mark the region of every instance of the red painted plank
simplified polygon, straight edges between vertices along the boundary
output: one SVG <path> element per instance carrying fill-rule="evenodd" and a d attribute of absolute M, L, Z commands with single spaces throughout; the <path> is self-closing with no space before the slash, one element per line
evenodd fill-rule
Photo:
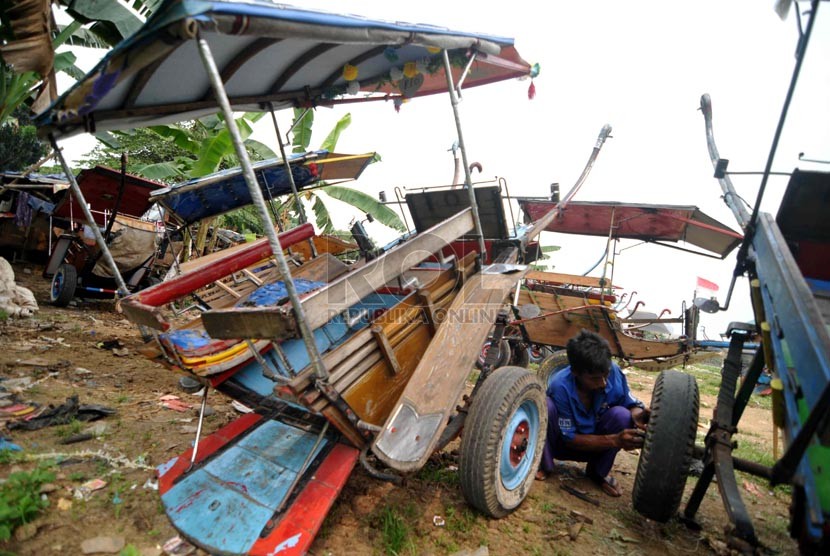
<path fill-rule="evenodd" d="M 206 268 L 201 268 L 181 275 L 126 297 L 121 303 L 135 303 L 153 307 L 157 307 L 189 294 L 213 282 L 256 263 L 272 254 L 270 244 L 266 242 L 252 244 L 250 248 L 237 252 L 230 256 L 221 258 Z M 314 228 L 310 223 L 306 223 L 278 235 L 282 247 L 286 248 L 314 235 Z"/>
<path fill-rule="evenodd" d="M 289 556 L 306 554 L 330 509 L 346 482 L 358 459 L 359 452 L 356 448 L 338 443 L 327 456 L 310 480 L 299 494 L 292 505 L 286 510 L 279 522 L 270 534 L 254 543 L 249 551 L 251 556 Z"/>

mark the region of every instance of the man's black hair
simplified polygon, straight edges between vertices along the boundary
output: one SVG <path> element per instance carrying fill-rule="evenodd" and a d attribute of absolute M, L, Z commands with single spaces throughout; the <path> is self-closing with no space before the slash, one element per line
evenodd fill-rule
<path fill-rule="evenodd" d="M 573 371 L 577 373 L 601 374 L 610 370 L 611 364 L 611 351 L 608 342 L 599 335 L 588 330 L 582 329 L 579 334 L 568 341 L 566 348 L 569 362 Z"/>

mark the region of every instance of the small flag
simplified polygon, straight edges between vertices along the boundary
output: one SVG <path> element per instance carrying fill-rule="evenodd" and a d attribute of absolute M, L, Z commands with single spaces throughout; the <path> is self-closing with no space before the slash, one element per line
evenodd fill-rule
<path fill-rule="evenodd" d="M 719 286 L 713 282 L 697 276 L 697 287 L 703 289 L 714 291 L 718 291 Z"/>

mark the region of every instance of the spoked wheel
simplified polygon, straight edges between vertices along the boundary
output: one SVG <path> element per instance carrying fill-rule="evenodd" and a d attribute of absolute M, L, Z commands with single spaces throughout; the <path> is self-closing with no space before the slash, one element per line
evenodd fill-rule
<path fill-rule="evenodd" d="M 74 296 L 77 284 L 77 271 L 74 266 L 67 264 L 61 264 L 58 268 L 53 276 L 50 292 L 50 300 L 52 304 L 61 307 L 67 306 Z"/>
<path fill-rule="evenodd" d="M 649 423 L 644 444 L 639 460 L 632 492 L 633 507 L 644 516 L 659 522 L 665 522 L 675 515 L 680 505 L 693 453 L 698 420 L 699 402 L 698 387 L 694 377 L 683 372 L 670 370 L 661 372 L 654 386 Z"/>
<path fill-rule="evenodd" d="M 495 364 L 493 365 L 493 369 L 495 369 L 508 364 L 511 358 L 511 350 L 507 340 L 502 339 L 499 344 L 499 354 Z M 476 362 L 476 366 L 479 370 L 483 368 L 485 359 L 490 349 L 492 344 L 491 340 L 488 340 L 482 345 L 479 356 Z"/>
<path fill-rule="evenodd" d="M 497 518 L 503 517 L 518 507 L 525 498 L 532 484 L 541 458 L 547 426 L 547 408 L 543 386 L 531 372 L 518 367 L 503 367 L 493 372 L 483 383 L 474 398 L 463 430 L 459 468 L 462 491 L 468 503 L 486 515 Z"/>

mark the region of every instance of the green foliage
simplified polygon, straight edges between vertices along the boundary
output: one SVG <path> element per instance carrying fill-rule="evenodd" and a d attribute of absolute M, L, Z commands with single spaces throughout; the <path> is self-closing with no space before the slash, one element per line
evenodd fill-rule
<path fill-rule="evenodd" d="M 31 472 L 19 472 L 11 473 L 5 483 L 0 486 L 0 541 L 9 540 L 14 529 L 21 524 L 27 523 L 49 504 L 48 499 L 41 499 L 39 491 L 42 485 L 55 479 L 55 475 L 45 466 L 39 466 Z"/>
<path fill-rule="evenodd" d="M 23 171 L 41 159 L 48 150 L 45 144 L 38 140 L 35 126 L 19 126 L 8 124 L 0 124 L 0 170 L 11 171 Z"/>
<path fill-rule="evenodd" d="M 119 552 L 119 556 L 141 556 L 141 551 L 137 547 L 132 544 L 128 544 Z"/>
<path fill-rule="evenodd" d="M 379 529 L 382 537 L 383 548 L 386 554 L 391 555 L 400 555 L 406 553 L 412 553 L 415 548 L 415 544 L 410 535 L 410 528 L 406 521 L 399 513 L 397 509 L 388 506 L 383 508 L 375 515 L 374 524 L 375 528 Z"/>
<path fill-rule="evenodd" d="M 351 205 L 364 213 L 371 214 L 378 222 L 401 232 L 405 231 L 405 226 L 396 212 L 372 197 L 361 191 L 346 187 L 338 186 L 329 186 L 323 190 L 326 195 Z"/>
<path fill-rule="evenodd" d="M 0 322 L 4 322 L 9 318 L 9 314 L 4 310 L 0 309 Z"/>
<path fill-rule="evenodd" d="M 313 110 L 309 110 L 294 108 L 294 120 L 292 144 L 294 153 L 304 153 L 308 151 L 312 134 L 312 127 L 314 120 L 314 114 Z M 302 117 L 302 121 L 297 123 L 300 117 Z"/>
<path fill-rule="evenodd" d="M 34 72 L 29 72 L 17 73 L 0 58 L 0 124 L 6 123 L 13 115 L 18 108 L 31 98 L 39 82 L 39 76 Z"/>
<path fill-rule="evenodd" d="M 330 132 L 319 148 L 330 152 L 334 152 L 336 148 L 336 145 L 343 131 L 349 127 L 351 123 L 351 114 L 347 112 L 337 123 L 334 128 Z"/>
<path fill-rule="evenodd" d="M 79 421 L 74 419 L 67 424 L 56 427 L 56 434 L 59 438 L 63 438 L 75 435 L 80 433 L 82 428 L 82 423 Z"/>

